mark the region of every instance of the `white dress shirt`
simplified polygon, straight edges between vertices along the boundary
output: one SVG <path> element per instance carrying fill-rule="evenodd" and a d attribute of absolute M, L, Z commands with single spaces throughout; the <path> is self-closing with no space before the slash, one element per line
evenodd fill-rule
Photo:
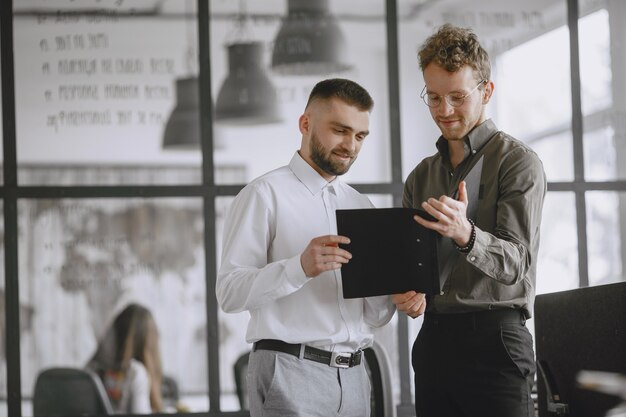
<path fill-rule="evenodd" d="M 393 316 L 395 309 L 388 296 L 359 299 L 343 299 L 340 270 L 328 271 L 312 278 L 306 277 L 299 257 L 313 237 L 337 233 L 336 226 L 335 209 L 372 208 L 369 199 L 338 179 L 328 182 L 322 177 L 296 152 L 289 165 L 272 171 L 252 181 L 237 195 L 225 219 L 222 261 L 217 278 L 216 291 L 217 299 L 224 312 L 250 311 L 250 318 L 246 338 L 251 343 L 263 339 L 278 339 L 290 343 L 302 343 L 331 351 L 352 352 L 370 345 L 373 339 L 371 327 L 379 327 L 387 323 Z"/>

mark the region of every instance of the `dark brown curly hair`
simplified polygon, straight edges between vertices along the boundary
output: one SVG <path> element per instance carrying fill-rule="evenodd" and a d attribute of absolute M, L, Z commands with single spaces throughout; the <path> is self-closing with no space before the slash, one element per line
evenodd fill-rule
<path fill-rule="evenodd" d="M 422 71 L 430 64 L 434 63 L 440 66 L 448 72 L 455 72 L 467 65 L 473 69 L 477 77 L 477 80 L 490 80 L 491 66 L 488 54 L 481 45 L 476 34 L 471 29 L 458 27 L 449 24 L 445 24 L 438 29 L 436 33 L 427 38 L 418 53 L 420 67 Z"/>

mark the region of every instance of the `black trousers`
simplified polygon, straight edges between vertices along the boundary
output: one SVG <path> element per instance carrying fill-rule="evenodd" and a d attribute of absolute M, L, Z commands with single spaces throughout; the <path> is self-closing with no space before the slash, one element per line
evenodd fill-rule
<path fill-rule="evenodd" d="M 525 318 L 520 310 L 495 310 L 460 314 L 426 314 L 423 325 L 413 346 L 412 362 L 415 373 L 415 400 L 417 417 L 534 417 L 534 407 L 531 395 L 535 370 L 535 363 L 532 337 L 525 325 Z"/>

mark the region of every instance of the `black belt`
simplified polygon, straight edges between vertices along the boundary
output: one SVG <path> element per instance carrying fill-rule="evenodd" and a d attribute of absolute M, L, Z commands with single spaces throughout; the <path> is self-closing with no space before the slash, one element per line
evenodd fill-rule
<path fill-rule="evenodd" d="M 303 358 L 324 364 L 332 367 L 343 368 L 347 368 L 359 365 L 361 363 L 362 351 L 360 350 L 354 353 L 331 352 L 305 345 Z M 279 340 L 269 339 L 263 339 L 254 343 L 253 347 L 253 351 L 260 350 L 271 350 L 286 353 L 298 357 L 300 356 L 301 344 L 290 344 Z"/>
<path fill-rule="evenodd" d="M 460 329 L 473 329 L 495 327 L 505 323 L 525 324 L 526 318 L 524 312 L 519 309 L 500 309 L 496 310 L 487 310 L 463 313 L 451 313 L 447 314 L 433 313 L 426 313 L 424 317 L 424 325 L 436 327 Z"/>

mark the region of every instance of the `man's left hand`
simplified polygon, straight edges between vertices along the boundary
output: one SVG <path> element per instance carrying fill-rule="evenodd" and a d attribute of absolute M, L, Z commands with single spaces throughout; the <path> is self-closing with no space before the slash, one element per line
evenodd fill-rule
<path fill-rule="evenodd" d="M 467 207 L 468 203 L 466 185 L 465 181 L 461 181 L 458 190 L 458 200 L 445 195 L 441 196 L 439 199 L 431 198 L 422 203 L 422 207 L 426 212 L 434 217 L 438 221 L 429 221 L 417 215 L 413 217 L 417 223 L 429 229 L 436 231 L 441 235 L 453 239 L 458 246 L 463 247 L 469 243 L 472 227 L 466 216 Z"/>

